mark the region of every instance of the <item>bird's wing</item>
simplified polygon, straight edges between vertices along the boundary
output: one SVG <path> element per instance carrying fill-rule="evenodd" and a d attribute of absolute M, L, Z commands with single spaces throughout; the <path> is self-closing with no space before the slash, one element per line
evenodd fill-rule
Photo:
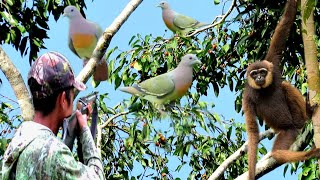
<path fill-rule="evenodd" d="M 73 45 L 72 39 L 71 39 L 69 35 L 68 42 L 68 43 L 70 50 L 80 58 L 81 58 L 76 51 Z"/>
<path fill-rule="evenodd" d="M 173 22 L 174 25 L 181 29 L 190 28 L 194 27 L 195 25 L 199 23 L 198 21 L 190 17 L 180 14 L 176 14 L 174 19 Z"/>
<path fill-rule="evenodd" d="M 138 85 L 144 93 L 155 96 L 160 97 L 160 96 L 164 96 L 170 93 L 175 89 L 175 85 L 171 77 L 168 73 L 166 73 L 144 81 L 138 84 Z"/>

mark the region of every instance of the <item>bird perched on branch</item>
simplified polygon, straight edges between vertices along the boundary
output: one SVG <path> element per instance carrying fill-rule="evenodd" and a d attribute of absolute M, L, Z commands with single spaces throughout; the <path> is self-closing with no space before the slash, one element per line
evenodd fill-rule
<path fill-rule="evenodd" d="M 138 84 L 136 84 L 130 87 L 120 87 L 119 89 L 124 92 L 143 97 L 145 99 L 153 103 L 160 105 L 168 103 L 181 97 L 186 94 L 192 83 L 193 79 L 193 66 L 197 64 L 202 64 L 200 60 L 193 54 L 187 54 L 183 56 L 181 61 L 176 68 L 171 71 L 152 78 L 146 80 Z"/>
<path fill-rule="evenodd" d="M 71 51 L 83 60 L 83 67 L 86 64 L 92 55 L 93 51 L 96 46 L 99 39 L 103 32 L 101 28 L 98 24 L 91 22 L 87 20 L 83 17 L 78 9 L 74 6 L 68 6 L 64 9 L 64 13 L 63 15 L 69 18 L 69 47 Z M 108 67 L 105 59 L 103 57 L 98 63 L 94 72 L 93 77 L 93 86 L 95 87 L 99 85 L 100 81 L 104 81 L 108 79 Z"/>
<path fill-rule="evenodd" d="M 161 1 L 158 7 L 161 7 L 162 11 L 162 17 L 165 24 L 173 33 L 176 33 L 182 35 L 186 35 L 191 31 L 209 24 L 200 22 L 195 19 L 191 18 L 191 17 L 180 14 L 171 9 L 167 1 Z"/>

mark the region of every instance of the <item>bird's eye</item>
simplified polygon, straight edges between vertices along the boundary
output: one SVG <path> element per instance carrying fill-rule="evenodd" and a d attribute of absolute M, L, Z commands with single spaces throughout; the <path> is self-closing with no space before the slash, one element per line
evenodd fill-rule
<path fill-rule="evenodd" d="M 190 60 L 192 60 L 192 57 L 189 57 Z"/>
<path fill-rule="evenodd" d="M 71 9 L 71 12 L 75 11 L 73 10 L 75 9 Z"/>

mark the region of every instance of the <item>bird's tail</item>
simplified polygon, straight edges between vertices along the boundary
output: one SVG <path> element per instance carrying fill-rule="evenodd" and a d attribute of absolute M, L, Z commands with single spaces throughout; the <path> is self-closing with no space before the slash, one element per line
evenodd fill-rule
<path fill-rule="evenodd" d="M 106 60 L 102 59 L 98 64 L 96 67 L 95 71 L 93 75 L 94 80 L 97 81 L 106 81 L 108 78 L 108 66 Z"/>
<path fill-rule="evenodd" d="M 103 57 L 97 65 L 94 73 L 93 74 L 93 78 L 91 83 L 93 87 L 94 88 L 95 88 L 99 85 L 101 81 L 105 81 L 108 80 L 109 76 L 108 76 L 109 74 L 108 69 L 108 65 L 104 57 Z M 89 60 L 89 59 L 85 58 L 87 59 L 83 59 L 83 68 L 86 65 Z"/>
<path fill-rule="evenodd" d="M 142 95 L 143 93 L 133 86 L 129 86 L 131 87 L 119 87 L 118 89 L 121 91 L 134 95 Z"/>

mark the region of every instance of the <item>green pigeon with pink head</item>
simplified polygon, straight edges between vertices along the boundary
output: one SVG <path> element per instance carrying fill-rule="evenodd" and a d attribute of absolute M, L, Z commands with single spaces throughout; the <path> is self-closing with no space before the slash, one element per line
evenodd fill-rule
<path fill-rule="evenodd" d="M 142 82 L 129 87 L 120 87 L 119 90 L 134 95 L 139 96 L 153 103 L 160 105 L 166 104 L 170 102 L 180 98 L 185 95 L 191 86 L 193 81 L 193 66 L 197 64 L 202 64 L 200 60 L 193 54 L 187 54 L 182 57 L 182 59 L 176 68 L 171 71 L 154 77 L 146 80 Z"/>
<path fill-rule="evenodd" d="M 185 15 L 183 15 L 172 10 L 168 2 L 166 1 L 161 1 L 158 6 L 159 7 L 161 7 L 162 11 L 162 18 L 166 26 L 174 33 L 182 35 L 186 35 L 190 32 L 198 28 L 208 25 L 209 24 L 200 22 L 193 18 Z"/>
<path fill-rule="evenodd" d="M 70 5 L 65 8 L 63 15 L 69 18 L 69 34 L 68 41 L 69 47 L 73 53 L 83 60 L 83 67 L 87 63 L 91 56 L 96 46 L 99 39 L 103 32 L 99 25 L 84 18 L 78 9 L 74 6 Z M 104 57 L 98 62 L 95 70 L 93 74 L 93 81 L 92 83 L 93 87 L 97 87 L 101 81 L 104 81 L 108 79 L 108 66 L 106 61 Z"/>

